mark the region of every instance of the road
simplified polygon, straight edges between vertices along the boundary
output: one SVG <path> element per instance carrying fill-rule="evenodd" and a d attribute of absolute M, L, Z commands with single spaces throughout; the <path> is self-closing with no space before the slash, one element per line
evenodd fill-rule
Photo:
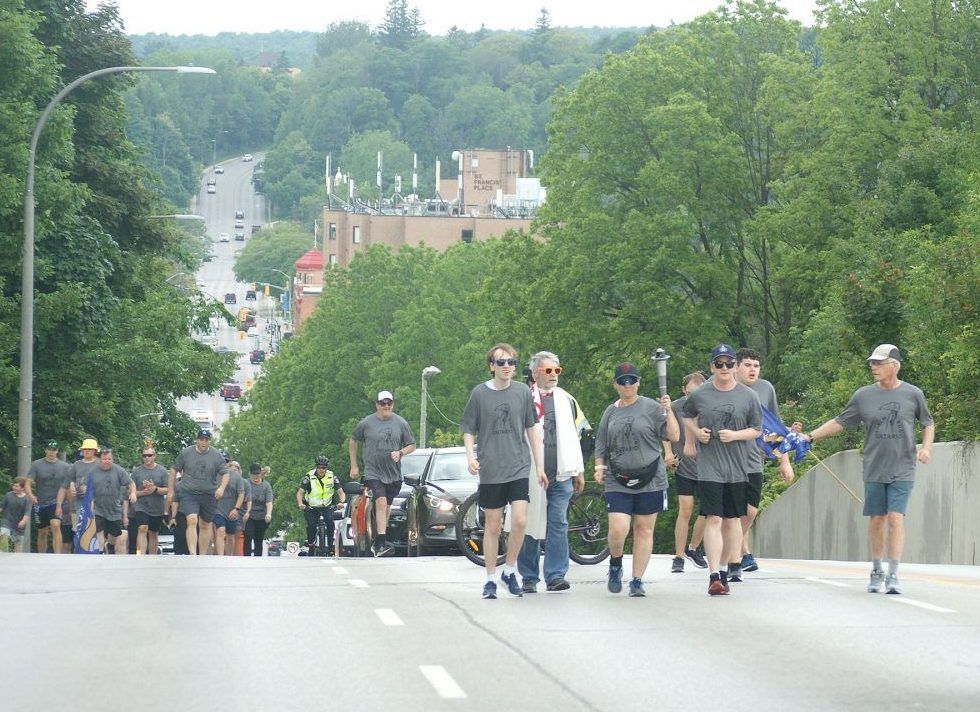
<path fill-rule="evenodd" d="M 904 597 L 866 594 L 866 564 L 768 560 L 727 598 L 708 598 L 703 571 L 669 574 L 669 557 L 653 557 L 643 600 L 605 592 L 605 567 L 571 567 L 571 592 L 481 601 L 482 571 L 461 557 L 373 559 L 109 557 L 0 556 L 0 602 L 7 662 L 0 670 L 5 709 L 115 710 L 134 704 L 146 710 L 222 709 L 281 710 L 607 710 L 960 710 L 977 709 L 980 692 L 980 568 L 903 565 Z"/>
<path fill-rule="evenodd" d="M 267 304 L 258 305 L 245 301 L 247 285 L 236 281 L 233 270 L 235 255 L 251 237 L 251 224 L 264 224 L 266 207 L 264 196 L 255 194 L 250 180 L 254 166 L 262 160 L 263 154 L 256 154 L 254 162 L 244 162 L 238 157 L 220 163 L 226 172 L 215 176 L 217 193 L 206 194 L 206 179 L 212 176 L 209 170 L 201 177 L 200 191 L 195 201 L 197 212 L 205 218 L 206 232 L 212 241 L 213 261 L 203 263 L 196 276 L 200 291 L 223 303 L 226 293 L 236 294 L 237 304 L 226 307 L 234 315 L 241 306 L 269 306 L 275 298 L 275 293 Z M 258 341 L 253 337 L 241 339 L 235 326 L 215 320 L 216 331 L 210 341 L 214 347 L 222 346 L 239 353 L 235 378 L 242 386 L 258 377 L 262 366 L 249 364 L 248 353 L 257 347 L 270 351 L 269 337 L 265 330 L 267 320 L 260 316 L 256 322 L 260 335 Z M 238 407 L 235 401 L 225 401 L 216 393 L 205 393 L 193 398 L 179 399 L 178 406 L 187 413 L 203 410 L 214 414 L 214 425 L 218 429 Z M 245 211 L 244 225 L 245 242 L 235 240 L 235 210 Z M 219 235 L 223 232 L 228 233 L 230 242 L 219 242 Z M 264 308 L 259 310 L 260 314 L 266 313 Z"/>

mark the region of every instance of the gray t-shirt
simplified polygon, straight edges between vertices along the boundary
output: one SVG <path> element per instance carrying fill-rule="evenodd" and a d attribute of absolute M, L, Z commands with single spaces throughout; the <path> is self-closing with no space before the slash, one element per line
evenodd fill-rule
<path fill-rule="evenodd" d="M 671 407 L 677 421 L 680 427 L 680 436 L 678 442 L 670 444 L 672 451 L 678 461 L 676 475 L 694 480 L 698 480 L 697 459 L 692 460 L 683 455 L 683 450 L 686 436 L 686 432 L 683 423 L 683 409 L 688 397 L 685 395 L 672 402 Z"/>
<path fill-rule="evenodd" d="M 480 484 L 501 484 L 529 477 L 531 462 L 526 430 L 536 424 L 536 416 L 530 390 L 525 384 L 513 381 L 507 389 L 497 390 L 491 387 L 489 381 L 476 386 L 472 391 L 460 422 L 460 432 L 475 435 L 478 447 L 479 479 Z"/>
<path fill-rule="evenodd" d="M 222 497 L 217 504 L 217 512 L 227 519 L 232 509 L 234 509 L 240 493 L 244 492 L 243 477 L 237 470 L 229 472 L 229 480 Z"/>
<path fill-rule="evenodd" d="M 94 515 L 113 521 L 118 521 L 122 519 L 122 507 L 121 494 L 128 491 L 126 487 L 133 482 L 129 474 L 120 465 L 114 464 L 107 470 L 103 470 L 100 466 L 96 466 L 93 476 L 93 511 Z"/>
<path fill-rule="evenodd" d="M 156 487 L 166 488 L 168 484 L 168 472 L 162 465 L 157 464 L 152 468 L 147 468 L 143 465 L 139 465 L 132 470 L 132 478 L 138 491 L 142 489 L 144 480 L 151 480 Z M 136 503 L 131 509 L 136 512 L 143 512 L 150 516 L 159 516 L 164 515 L 165 497 L 161 492 L 148 495 L 139 496 Z"/>
<path fill-rule="evenodd" d="M 553 394 L 541 392 L 541 403 L 543 408 L 542 429 L 544 464 L 545 471 L 550 484 L 557 481 L 557 443 L 555 409 L 555 400 Z"/>
<path fill-rule="evenodd" d="M 747 481 L 747 470 L 749 451 L 757 449 L 755 441 L 736 441 L 724 443 L 718 439 L 718 432 L 724 429 L 737 431 L 749 428 L 761 429 L 762 418 L 759 400 L 752 389 L 737 382 L 731 391 L 720 391 L 713 381 L 706 383 L 689 395 L 684 407 L 684 418 L 695 418 L 698 429 L 706 427 L 713 432 L 707 445 L 697 441 L 698 479 L 705 482 L 732 483 Z"/>
<path fill-rule="evenodd" d="M 663 460 L 662 441 L 665 436 L 666 413 L 661 405 L 654 400 L 640 395 L 635 402 L 627 406 L 618 407 L 614 405 L 608 406 L 602 415 L 596 435 L 595 458 L 602 458 L 607 466 L 604 481 L 605 491 L 632 494 L 665 490 L 667 486 L 666 469 Z M 612 474 L 617 471 L 628 472 L 641 469 L 659 460 L 658 472 L 648 484 L 638 488 L 628 488 L 618 482 Z"/>
<path fill-rule="evenodd" d="M 242 479 L 244 496 L 242 502 L 242 515 L 248 509 L 252 499 L 252 484 L 250 479 L 243 476 Z"/>
<path fill-rule="evenodd" d="M 249 518 L 251 520 L 264 520 L 267 504 L 273 501 L 273 492 L 271 486 L 266 480 L 259 484 L 251 483 L 251 489 L 252 509 Z"/>
<path fill-rule="evenodd" d="M 63 487 L 67 486 L 70 467 L 67 463 L 59 459 L 50 462 L 43 458 L 33 461 L 27 475 L 33 482 L 33 494 L 37 497 L 38 505 L 48 505 L 56 503 L 58 491 Z"/>
<path fill-rule="evenodd" d="M 89 475 L 94 473 L 99 467 L 99 461 L 95 459 L 90 462 L 79 460 L 73 463 L 69 467 L 69 474 L 68 483 L 75 483 L 75 495 L 72 505 L 72 512 L 77 515 L 80 510 L 84 498 L 83 489 L 85 486 Z"/>
<path fill-rule="evenodd" d="M 915 420 L 923 426 L 933 425 L 934 421 L 928 409 L 923 392 L 919 388 L 901 381 L 897 388 L 889 390 L 880 387 L 876 384 L 863 387 L 856 391 L 843 411 L 835 420 L 846 428 L 852 429 L 863 423 L 865 429 L 863 456 L 863 478 L 865 482 L 889 483 L 896 481 L 910 481 L 914 479 L 916 464 L 916 451 Z"/>
<path fill-rule="evenodd" d="M 761 405 L 776 417 L 780 417 L 775 389 L 770 381 L 760 378 L 748 386 L 758 397 Z M 748 450 L 748 460 L 746 464 L 748 473 L 759 473 L 763 472 L 764 460 L 763 451 L 757 445 Z"/>
<path fill-rule="evenodd" d="M 2 509 L 2 518 L 0 518 L 0 525 L 14 531 L 19 531 L 19 525 L 27 510 L 29 500 L 26 494 L 19 497 L 13 492 L 7 492 L 0 506 Z"/>
<path fill-rule="evenodd" d="M 404 418 L 393 413 L 388 420 L 383 420 L 375 414 L 368 415 L 359 422 L 351 435 L 354 440 L 363 443 L 364 479 L 376 479 L 386 483 L 401 482 L 400 464 L 391 460 L 391 453 L 415 442 L 410 426 Z"/>
<path fill-rule="evenodd" d="M 227 468 L 223 457 L 214 447 L 209 447 L 204 453 L 200 453 L 194 444 L 182 450 L 175 461 L 173 467 L 176 472 L 181 472 L 184 491 L 188 494 L 213 494 L 219 485 L 221 477 Z"/>

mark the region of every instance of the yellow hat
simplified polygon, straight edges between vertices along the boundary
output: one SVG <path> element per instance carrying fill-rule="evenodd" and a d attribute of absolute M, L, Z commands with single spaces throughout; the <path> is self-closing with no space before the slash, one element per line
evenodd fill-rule
<path fill-rule="evenodd" d="M 98 450 L 99 448 L 96 440 L 92 438 L 88 438 L 82 441 L 80 448 L 81 450 L 90 449 L 94 450 Z"/>

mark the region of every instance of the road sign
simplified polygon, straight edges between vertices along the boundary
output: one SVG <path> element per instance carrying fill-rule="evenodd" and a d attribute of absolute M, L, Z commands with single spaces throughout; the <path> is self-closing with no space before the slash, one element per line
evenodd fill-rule
<path fill-rule="evenodd" d="M 297 555 L 300 547 L 299 542 L 295 541 L 287 542 L 287 553 L 291 555 Z"/>

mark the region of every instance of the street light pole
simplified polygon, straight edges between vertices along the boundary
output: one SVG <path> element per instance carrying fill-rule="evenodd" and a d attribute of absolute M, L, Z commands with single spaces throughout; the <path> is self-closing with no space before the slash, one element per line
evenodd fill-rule
<path fill-rule="evenodd" d="M 282 271 L 274 268 L 270 270 L 279 274 L 280 274 L 286 278 L 286 289 L 289 301 L 289 307 L 290 323 L 292 322 L 293 306 L 293 282 L 294 278 Z"/>
<path fill-rule="evenodd" d="M 36 122 L 29 149 L 24 204 L 24 240 L 22 274 L 20 374 L 19 395 L 17 472 L 26 477 L 31 461 L 33 415 L 33 355 L 34 279 L 34 217 L 35 205 L 34 194 L 35 158 L 40 135 L 50 114 L 66 95 L 86 81 L 107 75 L 128 72 L 167 72 L 209 74 L 217 74 L 211 68 L 179 66 L 165 67 L 120 66 L 100 69 L 81 76 L 63 88 L 48 104 Z"/>
<path fill-rule="evenodd" d="M 436 366 L 428 366 L 422 370 L 421 395 L 420 422 L 420 447 L 424 449 L 427 445 L 427 385 L 429 378 L 441 372 Z"/>

